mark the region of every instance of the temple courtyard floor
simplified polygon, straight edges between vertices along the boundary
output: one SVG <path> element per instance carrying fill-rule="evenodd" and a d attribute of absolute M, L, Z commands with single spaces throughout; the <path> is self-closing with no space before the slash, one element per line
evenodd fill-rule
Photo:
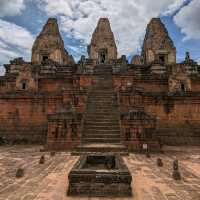
<path fill-rule="evenodd" d="M 66 196 L 66 192 L 68 185 L 68 173 L 77 160 L 78 156 L 71 156 L 70 153 L 58 153 L 54 156 L 52 156 L 47 152 L 39 152 L 40 146 L 13 146 L 11 147 L 0 147 L 0 200 L 79 200 L 79 199 L 83 200 L 112 199 L 112 198 L 91 198 L 69 197 Z M 181 147 L 177 148 L 173 147 L 164 147 L 164 154 L 152 154 L 150 158 L 148 158 L 144 155 L 140 154 L 129 154 L 129 156 L 124 156 L 123 158 L 129 169 L 132 175 L 133 180 L 132 184 L 132 188 L 134 196 L 130 198 L 113 198 L 123 200 L 128 199 L 137 200 L 200 200 L 200 147 Z M 182 181 L 176 181 L 172 179 L 172 164 L 175 159 L 179 160 L 180 169 L 182 177 Z M 24 177 L 20 178 L 15 178 L 16 170 L 21 167 L 25 169 Z M 162 158 L 164 165 L 162 168 L 157 166 L 157 158 Z M 45 164 L 39 164 L 39 160 L 42 154 L 45 154 Z"/>

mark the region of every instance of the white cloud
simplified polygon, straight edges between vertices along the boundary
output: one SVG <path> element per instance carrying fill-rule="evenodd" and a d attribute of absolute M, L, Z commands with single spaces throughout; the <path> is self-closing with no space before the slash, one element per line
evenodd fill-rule
<path fill-rule="evenodd" d="M 200 58 L 198 59 L 197 60 L 197 61 L 200 66 Z"/>
<path fill-rule="evenodd" d="M 55 16 L 59 14 L 62 15 L 67 15 L 71 16 L 72 15 L 72 11 L 70 5 L 70 0 L 36 0 L 37 4 L 38 7 L 43 10 L 44 7 L 46 13 L 47 13 L 48 16 Z"/>
<path fill-rule="evenodd" d="M 5 73 L 5 68 L 2 66 L 0 66 L 0 76 L 3 76 Z"/>
<path fill-rule="evenodd" d="M 21 14 L 22 10 L 26 7 L 25 6 L 24 0 L 0 0 L 0 17 L 9 16 L 13 16 Z"/>
<path fill-rule="evenodd" d="M 170 15 L 174 13 L 179 10 L 182 6 L 185 6 L 183 5 L 189 1 L 187 0 L 175 0 L 174 3 L 169 5 L 167 10 L 165 11 L 164 15 Z"/>
<path fill-rule="evenodd" d="M 63 0 L 57 1 L 52 5 L 52 1 L 48 0 L 37 0 L 42 3 L 39 4 L 41 9 L 46 11 L 49 16 L 53 16 L 61 14 L 59 18 L 61 22 L 61 30 L 64 31 L 67 36 L 73 37 L 82 41 L 85 46 L 90 43 L 91 36 L 100 17 L 109 17 L 111 24 L 117 43 L 119 54 L 123 54 L 128 55 L 131 53 L 136 53 L 140 48 L 144 35 L 147 24 L 152 17 L 157 17 L 163 14 L 169 14 L 173 12 L 185 2 L 185 0 L 164 0 L 160 1 L 144 0 L 116 0 L 72 0 Z M 68 12 L 64 12 L 61 7 L 67 7 Z"/>
<path fill-rule="evenodd" d="M 0 64 L 4 64 L 9 62 L 9 60 L 18 57 L 22 57 L 22 56 L 26 59 L 30 60 L 30 57 L 31 49 L 34 39 L 33 35 L 27 30 L 24 28 L 17 25 L 13 23 L 8 22 L 0 19 Z"/>
<path fill-rule="evenodd" d="M 181 28 L 181 31 L 185 36 L 184 40 L 195 39 L 200 39 L 200 11 L 200 1 L 198 0 L 193 0 L 186 6 L 179 11 L 175 17 L 174 15 L 174 20 L 175 24 Z"/>

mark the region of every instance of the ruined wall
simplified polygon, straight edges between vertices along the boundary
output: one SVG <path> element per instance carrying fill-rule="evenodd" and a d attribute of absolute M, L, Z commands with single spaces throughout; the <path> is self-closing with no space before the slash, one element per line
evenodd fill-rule
<path fill-rule="evenodd" d="M 169 96 L 165 94 L 165 95 L 157 93 L 153 94 L 147 94 L 143 93 L 136 95 L 138 96 L 128 93 L 120 94 L 120 98 L 123 112 L 129 111 L 135 107 L 142 107 L 146 113 L 156 118 L 156 122 L 157 126 L 156 131 L 156 136 L 161 139 L 163 144 L 174 145 L 184 144 L 185 145 L 189 144 L 198 145 L 200 141 L 200 136 L 199 132 L 200 124 L 200 100 L 199 95 L 195 94 L 178 94 Z"/>
<path fill-rule="evenodd" d="M 152 78 L 146 79 L 142 79 L 144 80 L 134 77 L 136 76 L 129 76 L 131 75 L 124 76 L 114 75 L 113 78 L 113 80 L 115 87 L 119 89 L 120 87 L 123 91 L 124 90 L 130 87 L 133 88 L 137 88 L 143 91 L 148 92 L 164 92 L 168 91 L 168 80 L 164 79 L 163 80 L 155 79 L 150 79 Z"/>
<path fill-rule="evenodd" d="M 39 85 L 39 91 L 42 92 L 53 92 L 57 93 L 61 92 L 66 89 L 72 89 L 73 87 L 73 81 L 72 77 L 68 77 L 70 78 L 43 78 L 39 79 L 38 83 Z"/>
<path fill-rule="evenodd" d="M 16 95 L 18 94 L 12 95 L 0 95 L 0 104 L 1 108 L 0 111 L 0 136 L 3 137 L 5 136 L 8 140 L 13 141 L 21 140 L 23 139 L 27 140 L 31 142 L 45 142 L 46 133 L 47 127 L 47 116 L 46 118 L 47 113 L 54 113 L 59 107 L 62 103 L 62 98 L 59 96 L 42 96 L 33 94 L 25 95 Z"/>

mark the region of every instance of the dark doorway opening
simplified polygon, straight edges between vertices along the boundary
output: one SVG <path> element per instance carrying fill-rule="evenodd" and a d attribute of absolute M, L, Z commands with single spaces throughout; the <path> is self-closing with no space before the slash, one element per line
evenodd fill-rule
<path fill-rule="evenodd" d="M 105 53 L 101 53 L 100 58 L 100 63 L 103 64 L 104 64 L 106 60 L 106 56 Z"/>
<path fill-rule="evenodd" d="M 22 83 L 22 89 L 25 90 L 26 90 L 26 83 L 24 83 L 26 82 Z"/>
<path fill-rule="evenodd" d="M 42 57 L 42 59 L 44 62 L 49 59 L 48 56 L 46 56 L 46 55 Z"/>
<path fill-rule="evenodd" d="M 158 59 L 159 57 L 159 63 L 164 64 L 165 64 L 166 58 L 165 60 L 165 55 L 159 55 Z"/>
<path fill-rule="evenodd" d="M 185 85 L 182 83 L 181 86 L 181 91 L 184 92 L 186 91 Z"/>
<path fill-rule="evenodd" d="M 99 63 L 101 64 L 105 64 L 107 59 L 107 50 L 106 49 L 102 49 L 101 51 L 100 49 L 99 56 Z"/>

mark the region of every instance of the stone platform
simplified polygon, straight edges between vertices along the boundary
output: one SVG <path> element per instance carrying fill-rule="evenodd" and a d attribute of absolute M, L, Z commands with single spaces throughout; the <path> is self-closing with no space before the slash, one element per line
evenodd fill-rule
<path fill-rule="evenodd" d="M 107 197 L 127 197 L 132 196 L 132 192 L 131 187 L 132 177 L 127 167 L 122 159 L 119 155 L 113 154 L 107 154 L 98 153 L 96 154 L 88 154 L 80 157 L 78 161 L 70 172 L 69 177 L 69 181 L 68 196 L 74 196 Z"/>
<path fill-rule="evenodd" d="M 127 149 L 124 145 L 120 144 L 98 143 L 94 143 L 92 144 L 84 144 L 77 146 L 73 152 L 72 151 L 72 155 L 84 155 L 86 153 L 95 153 L 99 152 L 104 153 L 119 153 L 121 155 L 128 155 L 128 153 Z"/>
<path fill-rule="evenodd" d="M 69 153 L 58 153 L 53 157 L 50 156 L 48 152 L 43 153 L 39 151 L 40 147 L 35 146 L 19 147 L 14 146 L 12 147 L 0 147 L 0 200 L 100 200 L 109 200 L 113 198 L 94 198 L 66 197 L 66 190 L 68 187 L 68 183 L 67 178 L 71 169 L 79 157 L 73 156 Z M 165 154 L 152 154 L 150 159 L 140 154 L 130 154 L 124 157 L 123 158 L 131 173 L 134 181 L 132 187 L 134 196 L 129 198 L 114 198 L 116 200 L 200 200 L 200 147 L 188 147 L 174 148 L 172 147 L 166 148 L 164 146 Z M 182 176 L 182 181 L 174 181 L 172 178 L 172 163 L 174 159 L 178 159 Z M 17 167 L 21 167 L 25 168 L 25 177 L 18 179 L 14 178 Z M 157 167 L 157 158 L 162 158 L 164 165 L 162 168 Z M 39 164 L 39 160 L 42 154 L 45 154 L 45 164 Z"/>

